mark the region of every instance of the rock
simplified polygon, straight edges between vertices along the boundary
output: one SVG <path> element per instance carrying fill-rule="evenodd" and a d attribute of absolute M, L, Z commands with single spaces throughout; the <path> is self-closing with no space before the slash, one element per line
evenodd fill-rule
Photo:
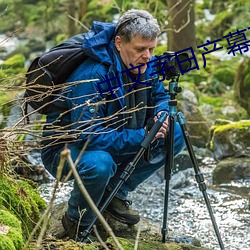
<path fill-rule="evenodd" d="M 211 138 L 209 147 L 213 151 L 214 157 L 217 161 L 227 157 L 238 156 L 243 156 L 250 157 L 250 120 L 241 120 L 243 121 L 233 122 L 223 125 L 214 125 L 211 129 Z"/>
<path fill-rule="evenodd" d="M 214 184 L 227 183 L 233 180 L 244 179 L 250 178 L 250 121 L 246 120 L 235 122 L 230 122 L 223 120 L 216 122 L 216 125 L 211 128 L 211 134 L 210 149 L 213 151 L 214 157 L 219 162 L 213 172 L 213 180 Z"/>
<path fill-rule="evenodd" d="M 190 168 L 179 172 L 178 172 L 172 176 L 170 184 L 170 188 L 175 189 L 182 188 L 187 186 L 190 185 L 190 176 L 193 176 L 193 169 Z"/>
<path fill-rule="evenodd" d="M 207 248 L 201 247 L 199 242 L 196 238 L 176 235 L 172 232 L 169 233 L 169 237 L 166 238 L 166 243 L 162 243 L 161 238 L 161 229 L 153 224 L 149 220 L 141 219 L 140 223 L 134 226 L 129 226 L 125 224 L 119 222 L 115 220 L 110 216 L 104 215 L 106 220 L 109 224 L 121 244 L 125 249 L 130 250 L 134 249 L 135 240 L 138 234 L 138 230 L 140 232 L 138 244 L 139 244 L 139 249 L 170 250 L 178 249 L 183 250 L 210 250 Z M 63 229 L 61 222 L 61 216 L 65 213 L 67 206 L 66 202 L 55 205 L 52 210 L 51 219 L 47 232 L 47 235 L 43 243 L 45 246 L 47 241 L 54 246 L 59 245 L 65 245 L 69 248 L 60 248 L 61 249 L 70 249 L 68 244 L 70 242 L 72 249 L 75 244 L 75 248 L 81 244 L 82 247 L 85 244 L 84 249 L 104 249 L 96 243 L 89 244 L 88 246 L 84 243 L 78 243 L 64 239 L 56 239 L 57 235 L 62 235 Z M 112 238 L 106 238 L 106 244 L 111 248 L 109 249 L 114 249 L 114 244 Z"/>
<path fill-rule="evenodd" d="M 200 147 L 206 148 L 209 138 L 209 129 L 210 125 L 207 120 L 206 120 L 197 106 L 187 101 L 181 101 L 181 106 L 180 110 L 181 110 L 185 118 L 185 122 L 189 135 L 191 143 L 195 146 Z"/>
<path fill-rule="evenodd" d="M 13 176 L 10 172 L 2 172 L 0 180 L 0 249 L 8 250 L 21 249 L 23 248 L 23 245 L 28 238 L 30 234 L 41 217 L 41 213 L 46 209 L 46 205 L 45 201 L 41 198 L 36 189 L 30 184 L 35 184 L 23 179 L 14 179 Z"/>
<path fill-rule="evenodd" d="M 195 105 L 198 105 L 198 100 L 195 94 L 196 93 L 194 93 L 190 90 L 184 90 L 182 93 L 182 99 L 186 99 L 185 100 L 190 102 L 191 103 Z"/>
<path fill-rule="evenodd" d="M 224 116 L 230 115 L 228 114 L 233 114 L 237 113 L 237 111 L 235 107 L 233 106 L 228 106 L 230 105 L 223 107 L 222 106 L 221 111 Z"/>
<path fill-rule="evenodd" d="M 213 183 L 216 184 L 227 183 L 233 180 L 244 179 L 250 179 L 250 158 L 231 158 L 229 157 L 219 162 L 216 166 L 213 172 Z"/>

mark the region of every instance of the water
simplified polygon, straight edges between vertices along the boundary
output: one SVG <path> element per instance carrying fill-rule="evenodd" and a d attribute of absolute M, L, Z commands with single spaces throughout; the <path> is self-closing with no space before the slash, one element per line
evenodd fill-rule
<path fill-rule="evenodd" d="M 213 212 L 226 250 L 245 250 L 250 249 L 250 205 L 249 201 L 250 185 L 250 180 L 244 181 L 233 182 L 227 185 L 211 186 L 211 175 L 214 165 L 211 161 L 208 165 L 201 167 L 207 187 L 207 192 Z M 194 173 L 193 169 L 187 169 L 173 176 L 174 182 L 178 175 L 182 175 L 179 179 L 183 178 L 183 172 L 186 179 L 182 180 L 183 185 L 177 189 L 171 188 L 168 207 L 168 226 L 171 231 L 178 235 L 195 237 L 201 241 L 202 246 L 211 248 L 216 250 L 220 249 L 206 205 L 202 193 L 198 188 L 194 177 Z M 142 185 L 136 195 L 133 199 L 135 208 L 146 208 L 140 213 L 151 220 L 161 228 L 162 226 L 162 219 L 164 211 L 164 207 L 165 181 L 156 183 L 157 179 L 148 180 L 147 185 Z M 140 203 L 141 196 L 147 196 L 150 197 Z"/>
<path fill-rule="evenodd" d="M 250 250 L 250 205 L 249 200 L 250 184 L 250 180 L 233 182 L 226 185 L 213 186 L 211 176 L 212 171 L 215 165 L 212 159 L 206 158 L 202 164 L 201 170 L 204 176 L 207 187 L 207 192 L 220 233 L 226 250 Z M 202 193 L 197 186 L 194 176 L 194 170 L 190 168 L 174 174 L 170 182 L 170 188 L 168 208 L 168 219 L 167 223 L 170 233 L 178 236 L 188 236 L 198 238 L 201 242 L 202 246 L 216 250 L 220 249 Z M 159 232 L 162 225 L 162 220 L 164 209 L 165 182 L 160 176 L 158 172 L 154 176 L 138 187 L 137 191 L 130 194 L 130 197 L 133 201 L 133 208 L 138 210 L 141 216 L 147 218 L 159 227 Z M 72 181 L 60 187 L 55 202 L 58 203 L 69 198 L 70 193 L 72 186 Z M 53 183 L 48 183 L 40 186 L 41 195 L 48 201 L 50 198 L 53 187 Z"/>

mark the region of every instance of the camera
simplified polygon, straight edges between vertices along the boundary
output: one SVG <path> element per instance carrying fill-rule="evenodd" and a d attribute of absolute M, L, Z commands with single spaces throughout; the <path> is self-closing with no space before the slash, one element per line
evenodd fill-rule
<path fill-rule="evenodd" d="M 159 56 L 157 56 L 157 62 L 160 62 L 155 65 L 159 74 L 160 74 L 168 80 L 175 79 L 173 78 L 179 77 L 180 74 L 188 70 L 192 65 L 192 63 L 189 57 L 188 53 L 180 53 L 176 52 L 168 51 Z"/>

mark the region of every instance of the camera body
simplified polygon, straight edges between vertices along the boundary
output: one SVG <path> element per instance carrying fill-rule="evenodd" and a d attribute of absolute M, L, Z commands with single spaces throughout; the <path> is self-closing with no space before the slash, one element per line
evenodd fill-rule
<path fill-rule="evenodd" d="M 161 62 L 156 65 L 158 72 L 162 75 L 164 75 L 167 80 L 170 80 L 180 76 L 179 75 L 184 71 L 188 70 L 192 65 L 191 61 L 189 57 L 188 53 L 181 53 L 170 51 L 166 51 L 168 52 L 164 52 L 161 56 L 157 56 L 157 61 Z"/>

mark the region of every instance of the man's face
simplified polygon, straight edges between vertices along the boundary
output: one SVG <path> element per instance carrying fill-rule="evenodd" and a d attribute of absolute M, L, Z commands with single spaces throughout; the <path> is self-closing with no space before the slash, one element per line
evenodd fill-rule
<path fill-rule="evenodd" d="M 117 49 L 120 53 L 121 58 L 128 69 L 132 68 L 131 64 L 135 67 L 136 67 L 140 66 L 140 72 L 143 73 L 145 72 L 147 67 L 146 63 L 149 62 L 153 54 L 155 48 L 157 44 L 157 39 L 152 40 L 148 40 L 144 39 L 139 35 L 136 35 L 130 42 L 126 43 L 122 41 L 121 37 L 117 36 L 115 38 L 115 45 Z M 138 74 L 139 69 L 137 68 L 129 71 L 133 73 Z"/>

